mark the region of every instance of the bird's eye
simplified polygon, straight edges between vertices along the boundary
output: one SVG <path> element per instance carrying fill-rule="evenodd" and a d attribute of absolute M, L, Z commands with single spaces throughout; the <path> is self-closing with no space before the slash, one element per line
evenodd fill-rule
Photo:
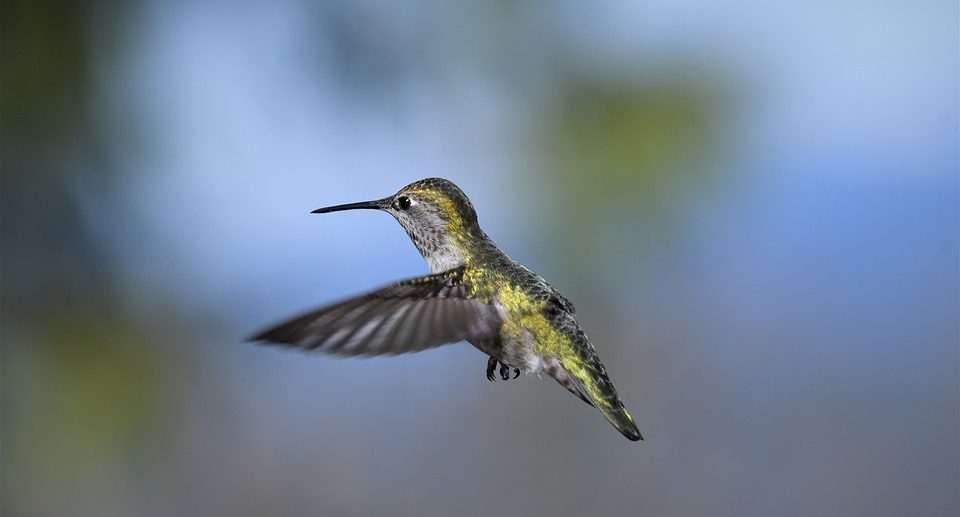
<path fill-rule="evenodd" d="M 411 205 L 411 201 L 409 197 L 405 196 L 401 196 L 397 198 L 397 207 L 401 210 L 407 210 Z"/>

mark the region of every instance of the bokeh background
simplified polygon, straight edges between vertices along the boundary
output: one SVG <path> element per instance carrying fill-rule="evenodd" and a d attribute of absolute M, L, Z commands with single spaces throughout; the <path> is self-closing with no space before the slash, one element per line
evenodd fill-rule
<path fill-rule="evenodd" d="M 958 515 L 958 400 L 958 7 L 956 1 L 735 2 L 299 1 L 198 2 L 141 0 L 93 2 L 4 1 L 0 18 L 2 213 L 1 514 L 10 516 L 245 515 L 872 515 Z M 594 412 L 546 378 L 487 383 L 484 356 L 465 343 L 390 359 L 341 360 L 254 346 L 243 341 L 251 332 L 302 310 L 427 271 L 420 257 L 391 217 L 369 211 L 315 217 L 313 207 L 385 196 L 414 179 L 449 177 L 472 197 L 486 231 L 516 259 L 536 270 L 572 299 L 647 441 L 629 443 Z"/>

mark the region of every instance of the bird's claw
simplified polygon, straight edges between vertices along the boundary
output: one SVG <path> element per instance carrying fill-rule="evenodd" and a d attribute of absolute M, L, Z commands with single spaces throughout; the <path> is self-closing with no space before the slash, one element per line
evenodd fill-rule
<path fill-rule="evenodd" d="M 511 380 L 510 371 L 510 367 L 490 356 L 487 363 L 486 376 L 489 381 L 494 382 L 497 380 L 495 374 L 498 364 L 500 365 L 499 370 L 499 375 L 502 380 Z M 518 378 L 521 372 L 518 368 L 513 368 L 513 375 L 512 379 Z"/>

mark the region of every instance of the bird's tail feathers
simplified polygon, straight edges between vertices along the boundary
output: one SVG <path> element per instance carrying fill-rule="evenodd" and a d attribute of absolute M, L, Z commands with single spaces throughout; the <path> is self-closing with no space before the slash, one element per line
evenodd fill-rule
<path fill-rule="evenodd" d="M 555 376 L 558 382 L 585 402 L 593 406 L 620 432 L 631 441 L 644 440 L 631 416 L 624 406 L 612 384 L 602 370 L 598 372 L 590 371 L 582 367 L 574 367 L 568 368 L 564 365 L 560 370 L 564 373 Z"/>

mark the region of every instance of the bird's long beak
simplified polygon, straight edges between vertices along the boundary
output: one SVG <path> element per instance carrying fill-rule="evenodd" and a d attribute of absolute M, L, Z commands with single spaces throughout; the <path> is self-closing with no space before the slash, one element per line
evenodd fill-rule
<path fill-rule="evenodd" d="M 352 203 L 320 208 L 312 211 L 311 213 L 328 213 L 332 212 L 356 209 L 382 209 L 389 205 L 389 200 L 385 199 L 378 200 Z"/>

